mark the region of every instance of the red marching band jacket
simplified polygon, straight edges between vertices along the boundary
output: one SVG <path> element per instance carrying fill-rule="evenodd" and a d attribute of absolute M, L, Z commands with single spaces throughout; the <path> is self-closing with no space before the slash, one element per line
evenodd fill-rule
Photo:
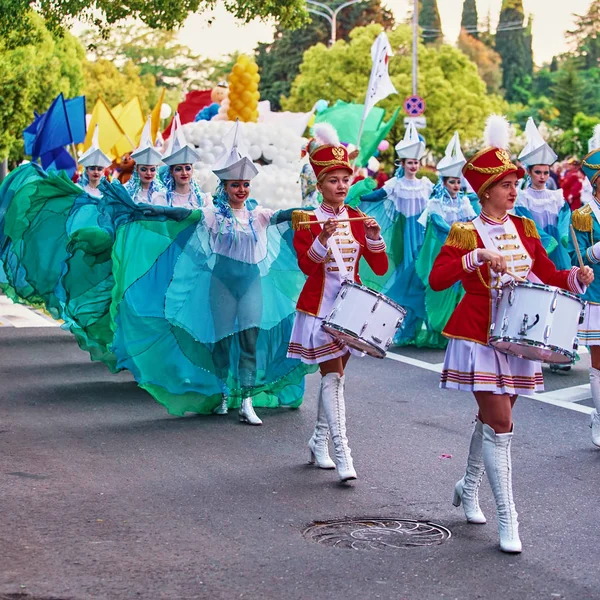
<path fill-rule="evenodd" d="M 487 263 L 477 268 L 474 263 L 476 259 L 475 251 L 485 247 L 473 224 L 469 222 L 461 222 L 453 224 L 446 241 L 434 263 L 429 278 L 430 287 L 435 291 L 441 291 L 460 281 L 465 289 L 466 294 L 453 312 L 443 332 L 446 337 L 467 340 L 487 345 L 492 316 L 492 292 L 487 286 L 491 286 L 490 270 Z M 545 284 L 554 286 L 577 293 L 579 292 L 576 280 L 577 267 L 570 270 L 557 270 L 544 249 L 534 224 L 530 219 L 509 215 L 514 223 L 522 243 L 533 261 L 531 272 Z"/>
<path fill-rule="evenodd" d="M 308 278 L 300 294 L 297 304 L 297 310 L 313 316 L 321 316 L 323 299 L 325 291 L 326 279 L 332 284 L 332 273 L 327 271 L 338 271 L 331 257 L 331 250 L 324 257 L 314 250 L 313 245 L 323 229 L 317 222 L 317 216 L 311 213 L 310 220 L 316 223 L 295 231 L 293 242 L 297 254 L 299 267 Z M 352 236 L 358 245 L 358 252 L 352 264 L 353 276 L 356 283 L 361 283 L 358 264 L 363 256 L 376 275 L 384 275 L 388 268 L 388 261 L 385 244 L 382 239 L 378 240 L 367 240 L 362 220 L 349 223 Z M 365 216 L 361 212 L 346 205 L 347 218 Z M 340 275 L 336 273 L 337 284 L 339 289 Z"/>

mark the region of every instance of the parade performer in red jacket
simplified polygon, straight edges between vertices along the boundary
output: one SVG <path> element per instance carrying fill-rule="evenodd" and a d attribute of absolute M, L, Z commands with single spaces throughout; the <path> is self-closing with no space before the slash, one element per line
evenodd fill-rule
<path fill-rule="evenodd" d="M 441 388 L 474 392 L 479 409 L 478 418 L 471 440 L 466 474 L 455 486 L 454 503 L 457 507 L 462 501 L 467 520 L 472 523 L 486 523 L 478 501 L 478 487 L 486 471 L 496 501 L 501 551 L 519 553 L 522 547 L 518 532 L 518 521 L 512 494 L 511 445 L 513 434 L 512 408 L 518 395 L 543 390 L 543 379 L 539 362 L 503 354 L 488 344 L 489 330 L 495 316 L 497 291 L 511 279 L 507 274 L 507 259 L 512 270 L 522 277 L 579 293 L 594 279 L 590 267 L 558 271 L 548 257 L 541 243 L 533 220 L 507 214 L 513 207 L 518 193 L 517 182 L 524 174 L 523 170 L 514 165 L 505 149 L 509 138 L 503 132 L 507 125 L 505 118 L 494 116 L 490 117 L 486 131 L 490 146 L 474 155 L 463 168 L 463 174 L 478 195 L 482 208 L 481 215 L 471 222 L 458 222 L 453 225 L 446 242 L 434 263 L 429 279 L 432 289 L 441 291 L 461 281 L 466 293 L 451 317 L 443 333 L 449 339 L 441 380 Z"/>
<path fill-rule="evenodd" d="M 315 138 L 309 143 L 309 159 L 317 178 L 317 186 L 323 197 L 323 203 L 310 215 L 311 225 L 294 232 L 294 243 L 300 268 L 308 277 L 298 300 L 296 317 L 288 351 L 288 357 L 297 358 L 308 364 L 319 364 L 322 377 L 318 403 L 317 421 L 314 433 L 308 442 L 311 461 L 321 468 L 336 468 L 341 481 L 357 479 L 346 435 L 344 388 L 344 370 L 352 350 L 341 340 L 332 336 L 321 328 L 322 321 L 329 313 L 344 280 L 340 267 L 346 272 L 345 277 L 360 283 L 358 270 L 361 257 L 365 258 L 375 274 L 382 275 L 387 271 L 388 261 L 379 225 L 372 219 L 350 222 L 337 222 L 345 219 L 364 216 L 361 212 L 343 204 L 349 189 L 353 171 L 346 149 L 340 144 L 335 130 L 328 124 L 315 125 Z M 328 442 L 330 432 L 335 452 L 335 464 L 328 454 Z M 332 251 L 336 254 L 343 263 L 339 265 Z M 315 221 L 327 221 L 321 225 Z"/>

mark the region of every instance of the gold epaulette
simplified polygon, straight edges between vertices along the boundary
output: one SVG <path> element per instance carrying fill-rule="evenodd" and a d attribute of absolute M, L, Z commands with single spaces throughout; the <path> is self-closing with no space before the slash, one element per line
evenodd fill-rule
<path fill-rule="evenodd" d="M 473 250 L 477 248 L 477 235 L 475 227 L 472 222 L 455 222 L 452 226 L 446 240 L 445 244 L 454 247 L 464 250 Z"/>
<path fill-rule="evenodd" d="M 526 217 L 518 217 L 522 219 L 525 234 L 527 237 L 531 237 L 535 238 L 540 239 L 540 236 L 534 221 Z"/>
<path fill-rule="evenodd" d="M 584 232 L 593 232 L 593 224 L 592 211 L 591 206 L 587 205 L 576 210 L 572 214 L 572 223 L 574 228 L 579 231 Z"/>

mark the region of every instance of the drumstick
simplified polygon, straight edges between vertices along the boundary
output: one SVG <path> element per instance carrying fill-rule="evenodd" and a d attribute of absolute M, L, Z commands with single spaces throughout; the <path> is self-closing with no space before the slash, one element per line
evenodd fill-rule
<path fill-rule="evenodd" d="M 506 273 L 516 281 L 521 283 L 525 283 L 528 281 L 527 280 L 523 278 L 509 270 L 507 270 Z"/>
<path fill-rule="evenodd" d="M 575 250 L 577 255 L 580 268 L 583 269 L 584 265 L 582 257 L 574 228 L 572 224 L 570 226 L 570 230 L 571 236 Z"/>
<path fill-rule="evenodd" d="M 325 220 L 311 221 L 310 218 L 311 213 L 306 211 L 297 210 L 292 212 L 292 229 L 297 230 L 301 227 L 308 227 L 314 224 L 324 224 L 328 222 Z M 339 219 L 336 221 L 340 223 L 347 222 L 369 220 L 373 218 L 369 216 L 364 216 L 360 217 L 356 217 L 343 219 Z"/>

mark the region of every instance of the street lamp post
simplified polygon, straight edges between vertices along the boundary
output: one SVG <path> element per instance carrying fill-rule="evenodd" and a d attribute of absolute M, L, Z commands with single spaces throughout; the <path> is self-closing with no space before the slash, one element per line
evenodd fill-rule
<path fill-rule="evenodd" d="M 332 45 L 336 42 L 337 22 L 337 17 L 340 11 L 349 6 L 363 1 L 365 0 L 350 0 L 343 3 L 335 9 L 330 8 L 327 4 L 313 0 L 307 0 L 308 7 L 307 8 L 308 12 L 322 17 L 326 19 L 330 25 L 331 29 L 330 45 Z"/>

